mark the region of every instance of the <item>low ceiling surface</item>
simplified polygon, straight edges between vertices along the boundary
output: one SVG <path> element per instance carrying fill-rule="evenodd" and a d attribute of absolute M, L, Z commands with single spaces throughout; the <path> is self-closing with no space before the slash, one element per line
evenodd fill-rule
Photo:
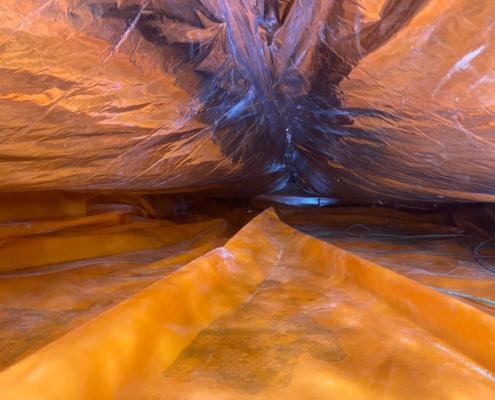
<path fill-rule="evenodd" d="M 495 83 L 494 66 L 495 9 L 491 0 L 300 0 L 296 1 L 258 0 L 3 0 L 0 6 L 0 191 L 22 191 L 35 189 L 152 191 L 169 192 L 210 191 L 240 196 L 276 192 L 307 194 L 337 198 L 346 201 L 388 199 L 428 201 L 494 201 L 494 135 Z"/>

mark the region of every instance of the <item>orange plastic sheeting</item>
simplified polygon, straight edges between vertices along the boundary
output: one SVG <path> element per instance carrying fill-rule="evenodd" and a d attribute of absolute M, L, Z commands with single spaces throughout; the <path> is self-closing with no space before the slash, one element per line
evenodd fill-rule
<path fill-rule="evenodd" d="M 27 221 L 43 218 L 53 218 L 78 217 L 86 215 L 88 211 L 88 196 L 81 194 L 77 194 L 47 191 L 47 192 L 32 192 L 26 193 L 22 192 L 0 193 L 0 222 Z"/>
<path fill-rule="evenodd" d="M 299 232 L 281 222 L 273 211 L 266 211 L 249 223 L 224 246 L 204 255 L 3 371 L 0 375 L 2 399 L 228 399 L 489 399 L 495 396 L 495 318 L 482 311 L 327 243 Z"/>
<path fill-rule="evenodd" d="M 64 216 L 34 220 L 30 222 L 11 222 L 0 225 L 0 318 L 0 370 L 33 352 L 144 288 L 203 254 L 225 242 L 228 228 L 224 221 L 211 219 L 207 221 L 181 224 L 142 218 L 129 214 L 125 206 L 117 205 L 101 207 L 84 202 L 84 209 L 111 208 L 116 210 L 76 217 Z M 60 208 L 56 201 L 44 203 L 45 216 L 60 215 Z M 59 194 L 45 194 L 46 199 L 51 198 L 56 199 Z M 29 215 L 28 198 L 24 195 L 23 200 Z M 33 196 L 33 204 L 40 198 Z"/>
<path fill-rule="evenodd" d="M 482 266 L 475 258 L 473 250 L 483 239 L 465 233 L 458 227 L 453 225 L 447 213 L 426 214 L 421 215 L 381 208 L 346 208 L 317 209 L 304 211 L 291 209 L 280 210 L 284 220 L 304 231 L 331 243 L 434 288 L 449 290 L 450 294 L 490 313 L 495 314 L 495 274 Z"/>
<path fill-rule="evenodd" d="M 246 175 L 253 174 L 228 158 L 212 135 L 204 135 L 192 141 L 189 133 L 208 127 L 199 119 L 185 114 L 201 107 L 202 100 L 196 97 L 200 78 L 190 66 L 178 72 L 176 66 L 183 63 L 183 49 L 157 44 L 140 33 L 139 17 L 114 18 L 105 11 L 117 4 L 113 1 L 71 1 L 5 0 L 0 5 L 0 89 L 0 114 L 2 118 L 2 157 L 0 161 L 1 187 L 2 191 L 52 189 L 62 190 L 119 189 L 151 190 L 164 189 L 179 191 L 192 187 L 203 189 L 207 185 L 213 188 L 221 184 L 233 185 Z M 155 139 L 174 136 L 171 145 L 165 141 Z M 134 3 L 139 9 L 145 2 L 139 0 Z M 123 8 L 134 5 L 118 1 Z M 195 15 L 195 9 L 190 4 L 190 15 Z"/>
<path fill-rule="evenodd" d="M 0 127 L 1 136 L 0 191 L 53 189 L 62 190 L 115 190 L 184 192 L 205 190 L 242 197 L 298 187 L 308 192 L 352 202 L 359 200 L 483 201 L 493 202 L 495 156 L 493 130 L 495 108 L 493 66 L 495 62 L 495 8 L 492 0 L 266 0 L 1 0 L 0 8 Z"/>

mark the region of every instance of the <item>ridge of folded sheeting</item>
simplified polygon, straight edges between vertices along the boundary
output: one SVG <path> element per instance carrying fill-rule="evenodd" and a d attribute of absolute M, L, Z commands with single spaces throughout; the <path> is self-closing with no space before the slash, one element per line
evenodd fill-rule
<path fill-rule="evenodd" d="M 203 254 L 223 244 L 231 234 L 229 225 L 221 219 L 197 219 L 180 223 L 164 220 L 157 220 L 140 216 L 140 212 L 125 204 L 111 203 L 101 205 L 88 203 L 84 196 L 71 196 L 67 204 L 56 200 L 65 197 L 60 194 L 43 194 L 45 202 L 39 202 L 40 196 L 23 196 L 5 223 L 0 224 L 0 248 L 1 260 L 0 287 L 0 370 L 5 368 L 134 294 Z M 69 206 L 75 199 L 79 211 L 76 216 Z M 34 219 L 33 212 L 39 216 L 42 207 L 42 218 Z M 137 199 L 136 203 L 143 203 L 144 199 Z M 8 207 L 2 210 L 7 215 Z"/>
<path fill-rule="evenodd" d="M 267 210 L 249 223 L 223 246 L 200 257 L 11 366 L 0 373 L 0 391 L 4 399 L 114 399 L 195 399 L 199 398 L 222 399 L 269 398 L 306 399 L 414 399 L 489 399 L 495 392 L 495 318 L 482 311 L 332 245 L 299 232 L 281 222 L 272 210 Z"/>

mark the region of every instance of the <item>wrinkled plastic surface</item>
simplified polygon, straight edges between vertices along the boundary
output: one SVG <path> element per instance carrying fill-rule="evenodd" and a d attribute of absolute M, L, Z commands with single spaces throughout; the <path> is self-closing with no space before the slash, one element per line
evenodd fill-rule
<path fill-rule="evenodd" d="M 145 191 L 223 191 L 239 195 L 274 191 L 309 192 L 350 201 L 385 199 L 494 201 L 493 121 L 494 109 L 494 9 L 492 0 L 350 0 L 338 1 L 316 0 L 279 1 L 233 0 L 4 0 L 0 6 L 0 190 L 54 189 L 103 189 Z"/>
<path fill-rule="evenodd" d="M 238 210 L 218 210 L 227 220 L 198 215 L 175 222 L 150 218 L 154 208 L 141 197 L 103 203 L 80 196 L 41 193 L 31 200 L 20 195 L 12 207 L 16 217 L 3 216 L 0 285 L 1 351 L 0 392 L 3 399 L 237 399 L 419 399 L 490 399 L 495 393 L 495 308 L 457 295 L 462 294 L 495 301 L 495 280 L 464 252 L 465 237 L 449 238 L 444 248 L 437 238 L 417 238 L 422 231 L 435 235 L 460 235 L 441 213 L 422 217 L 383 209 L 278 210 L 282 219 L 312 234 L 305 234 L 283 223 L 272 209 L 255 217 L 228 240 L 238 222 L 253 217 Z M 348 252 L 317 238 L 321 238 L 352 250 Z M 437 291 L 444 288 L 457 293 L 456 297 Z M 395 244 L 385 231 L 395 232 Z M 358 257 L 358 253 L 383 265 Z"/>
<path fill-rule="evenodd" d="M 485 261 L 493 260 L 493 250 L 477 253 L 484 238 L 465 232 L 442 215 L 422 217 L 375 209 L 294 210 L 280 207 L 279 218 L 271 209 L 258 216 L 241 210 L 210 211 L 204 202 L 193 216 L 176 217 L 182 205 L 173 198 L 152 201 L 131 192 L 196 192 L 235 196 L 274 193 L 288 204 L 315 205 L 378 200 L 463 201 L 493 201 L 494 30 L 495 8 L 490 0 L 294 0 L 5 0 L 0 3 L 0 292 L 0 399 L 254 399 L 490 399 L 495 397 L 495 281 Z M 50 192 L 46 189 L 85 192 L 81 195 Z"/>
<path fill-rule="evenodd" d="M 224 243 L 230 233 L 225 221 L 212 219 L 179 224 L 142 217 L 141 209 L 125 204 L 90 204 L 85 197 L 48 193 L 0 200 L 1 208 L 4 214 L 11 210 L 10 219 L 5 214 L 0 229 L 0 326 L 0 370 L 101 313 L 206 252 Z"/>
<path fill-rule="evenodd" d="M 335 208 L 298 211 L 294 209 L 278 210 L 285 221 L 307 233 L 399 273 L 437 290 L 454 296 L 491 314 L 495 314 L 495 268 L 492 264 L 494 250 L 486 249 L 483 256 L 488 258 L 486 264 L 476 255 L 475 248 L 485 240 L 476 235 L 468 234 L 453 223 L 451 218 L 445 213 L 418 215 L 386 209 L 354 208 Z"/>

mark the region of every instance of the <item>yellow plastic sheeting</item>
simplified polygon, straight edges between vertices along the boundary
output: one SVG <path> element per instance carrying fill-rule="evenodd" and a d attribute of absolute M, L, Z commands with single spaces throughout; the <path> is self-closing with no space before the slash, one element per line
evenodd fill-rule
<path fill-rule="evenodd" d="M 281 222 L 271 210 L 257 217 L 223 246 L 199 258 L 8 368 L 0 374 L 0 390 L 3 399 L 273 399 L 491 399 L 495 394 L 495 319 L 489 314 L 322 241 L 298 232 Z"/>
<path fill-rule="evenodd" d="M 79 217 L 87 214 L 88 210 L 88 196 L 80 194 L 75 194 L 60 192 L 41 192 L 22 192 L 0 193 L 0 222 L 5 223 L 16 221 L 32 221 L 36 219 L 45 218 Z"/>
<path fill-rule="evenodd" d="M 0 369 L 4 368 L 33 352 L 132 295 L 201 255 L 225 242 L 227 233 L 227 224 L 219 219 L 200 222 L 180 224 L 143 218 L 130 214 L 130 207 L 123 205 L 104 205 L 86 204 L 84 198 L 79 197 L 82 212 L 99 209 L 115 210 L 73 217 L 65 211 L 67 206 L 60 207 L 57 201 L 47 202 L 37 207 L 45 207 L 44 218 L 27 222 L 11 222 L 0 225 L 0 314 Z M 27 196 L 23 195 L 20 203 L 26 206 L 23 214 L 17 214 L 16 219 L 26 215 L 33 217 Z M 45 200 L 54 199 L 65 195 L 55 194 L 44 194 Z M 35 208 L 39 197 L 34 195 L 32 202 Z"/>
<path fill-rule="evenodd" d="M 418 215 L 381 208 L 331 208 L 299 211 L 292 209 L 280 210 L 284 220 L 308 233 L 313 234 L 322 239 L 393 270 L 429 286 L 450 291 L 451 295 L 456 295 L 458 298 L 495 315 L 495 274 L 482 266 L 476 259 L 472 250 L 484 239 L 467 234 L 452 223 L 452 218 L 445 212 L 433 214 Z"/>

